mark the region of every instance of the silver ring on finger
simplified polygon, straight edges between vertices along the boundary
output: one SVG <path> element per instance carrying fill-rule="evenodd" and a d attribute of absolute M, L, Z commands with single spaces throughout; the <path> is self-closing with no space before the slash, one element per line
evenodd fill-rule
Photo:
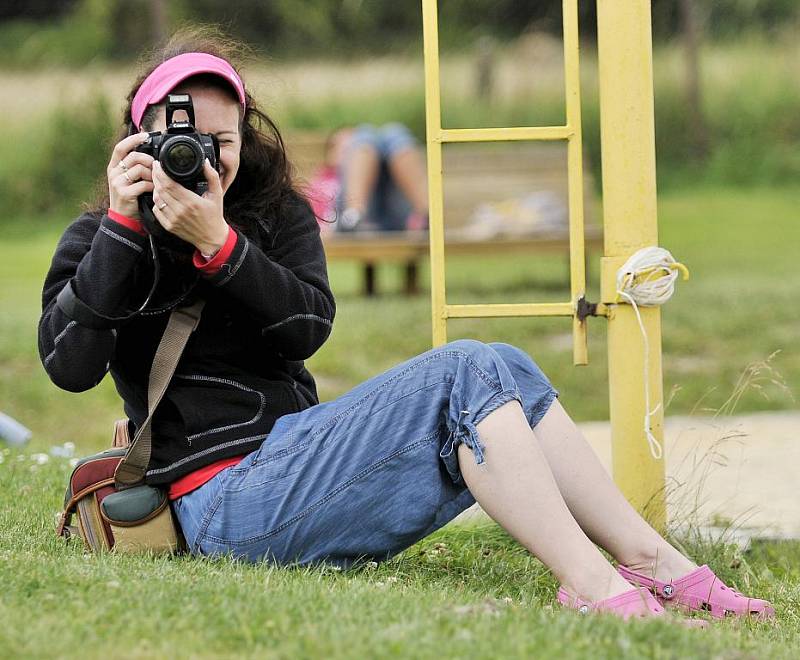
<path fill-rule="evenodd" d="M 127 173 L 128 168 L 123 159 L 123 160 L 120 161 L 119 165 L 125 173 L 126 171 Z"/>
<path fill-rule="evenodd" d="M 162 210 L 168 206 L 166 202 L 162 202 L 162 203 L 158 205 L 158 209 L 161 210 Z"/>
<path fill-rule="evenodd" d="M 123 173 L 125 178 L 129 184 L 133 184 L 134 183 L 132 179 L 130 177 L 127 171 L 124 171 Z"/>

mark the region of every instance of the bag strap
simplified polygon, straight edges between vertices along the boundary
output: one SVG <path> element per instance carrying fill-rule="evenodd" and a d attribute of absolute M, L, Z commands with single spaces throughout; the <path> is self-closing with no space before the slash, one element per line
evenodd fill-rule
<path fill-rule="evenodd" d="M 148 416 L 137 432 L 125 456 L 118 465 L 114 473 L 115 487 L 120 490 L 138 485 L 144 481 L 145 473 L 151 457 L 152 443 L 151 427 L 153 415 L 167 388 L 190 336 L 197 327 L 205 301 L 199 300 L 192 305 L 173 310 L 154 357 L 149 377 L 148 396 Z"/>

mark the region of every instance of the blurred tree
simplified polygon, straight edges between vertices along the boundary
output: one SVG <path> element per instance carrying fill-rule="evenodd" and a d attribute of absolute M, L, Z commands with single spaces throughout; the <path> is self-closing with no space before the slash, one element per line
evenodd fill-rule
<path fill-rule="evenodd" d="M 687 111 L 690 123 L 692 155 L 695 160 L 701 161 L 706 159 L 709 153 L 710 145 L 710 138 L 702 102 L 700 60 L 700 49 L 702 37 L 703 21 L 699 14 L 701 9 L 697 4 L 696 0 L 679 0 L 682 32 L 686 61 L 686 85 Z"/>
<path fill-rule="evenodd" d="M 36 20 L 47 19 L 51 20 L 59 17 L 72 10 L 76 4 L 77 0 L 27 0 L 23 3 L 18 0 L 0 0 L 0 21 L 12 19 L 23 19 Z"/>
<path fill-rule="evenodd" d="M 166 0 L 150 0 L 150 16 L 151 30 L 154 43 L 164 43 L 167 39 L 169 28 L 166 4 Z"/>
<path fill-rule="evenodd" d="M 218 24 L 231 34 L 267 53 L 288 56 L 336 56 L 366 53 L 419 53 L 421 48 L 421 13 L 419 0 L 210 0 L 0 0 L 0 35 L 4 48 L 0 58 L 16 62 L 59 61 L 58 53 L 66 50 L 69 61 L 77 64 L 82 59 L 127 58 L 161 41 L 171 28 L 183 20 Z M 528 31 L 547 32 L 558 37 L 561 32 L 561 0 L 522 2 L 515 0 L 439 0 L 440 44 L 444 50 L 471 50 L 482 35 L 494 38 L 499 47 Z M 683 0 L 652 0 L 653 34 L 658 41 L 685 34 L 682 7 L 703 5 L 708 8 L 707 33 L 711 38 L 738 36 L 744 31 L 776 30 L 788 24 L 800 25 L 800 0 L 696 0 L 683 5 Z M 583 40 L 594 40 L 596 20 L 596 2 L 577 2 Z"/>

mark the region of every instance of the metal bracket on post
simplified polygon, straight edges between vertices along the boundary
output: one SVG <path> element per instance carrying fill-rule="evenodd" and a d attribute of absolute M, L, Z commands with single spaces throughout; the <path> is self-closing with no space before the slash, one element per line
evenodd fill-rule
<path fill-rule="evenodd" d="M 598 307 L 597 303 L 591 303 L 586 300 L 585 296 L 582 296 L 577 300 L 576 313 L 577 318 L 582 322 L 589 316 L 598 316 Z"/>

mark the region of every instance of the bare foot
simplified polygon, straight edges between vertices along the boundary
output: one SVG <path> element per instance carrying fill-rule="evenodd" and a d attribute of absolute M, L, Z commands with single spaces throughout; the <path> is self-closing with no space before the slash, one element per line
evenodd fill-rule
<path fill-rule="evenodd" d="M 632 585 L 625 580 L 617 571 L 613 569 L 602 574 L 593 575 L 587 572 L 574 579 L 562 582 L 562 587 L 571 595 L 590 602 L 598 602 L 616 596 L 632 589 Z"/>
<path fill-rule="evenodd" d="M 652 553 L 643 553 L 637 557 L 621 562 L 628 568 L 643 575 L 665 582 L 676 580 L 696 569 L 698 566 L 671 546 L 667 545 Z"/>

